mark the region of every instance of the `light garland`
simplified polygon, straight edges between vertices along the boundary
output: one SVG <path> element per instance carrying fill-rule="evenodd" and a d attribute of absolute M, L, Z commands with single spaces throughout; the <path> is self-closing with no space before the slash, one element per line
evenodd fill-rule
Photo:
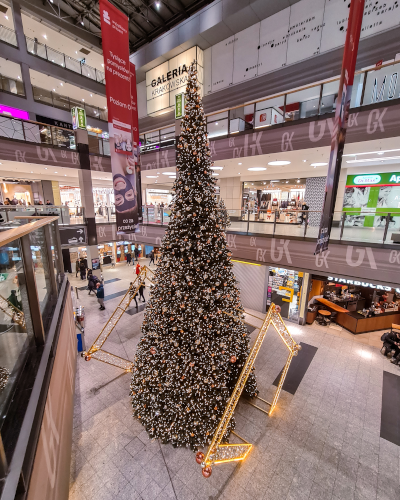
<path fill-rule="evenodd" d="M 241 307 L 239 290 L 232 270 L 231 253 L 227 247 L 224 229 L 226 222 L 216 201 L 215 190 L 216 182 L 212 176 L 210 147 L 206 131 L 206 121 L 202 104 L 198 91 L 197 73 L 194 62 L 190 67 L 186 92 L 185 115 L 181 123 L 181 133 L 177 146 L 177 165 L 179 174 L 174 184 L 175 195 L 171 207 L 171 219 L 163 239 L 153 287 L 142 325 L 142 336 L 135 355 L 131 386 L 133 414 L 143 423 L 151 439 L 158 438 L 175 446 L 188 446 L 194 450 L 209 443 L 224 412 L 225 407 L 249 353 L 249 339 L 242 315 L 238 318 L 223 314 L 223 311 L 233 312 L 236 307 Z M 251 373 L 245 391 L 250 397 L 257 394 L 255 375 Z M 226 433 L 226 438 L 234 427 L 233 418 Z"/>

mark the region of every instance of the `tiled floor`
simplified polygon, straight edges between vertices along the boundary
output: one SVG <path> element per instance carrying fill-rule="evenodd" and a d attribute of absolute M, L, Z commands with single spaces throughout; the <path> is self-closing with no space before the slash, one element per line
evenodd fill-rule
<path fill-rule="evenodd" d="M 398 500 L 400 496 L 400 447 L 380 437 L 383 371 L 400 375 L 400 370 L 379 353 L 375 334 L 361 338 L 339 331 L 314 325 L 302 327 L 288 323 L 288 327 L 296 341 L 316 346 L 317 351 L 295 395 L 283 392 L 275 412 L 269 417 L 241 400 L 236 410 L 236 432 L 255 445 L 244 463 L 216 465 L 209 479 L 204 479 L 192 451 L 150 441 L 139 422 L 131 416 L 129 393 L 130 376 L 115 368 L 93 360 L 88 362 L 78 358 L 71 470 L 70 500 L 198 499 L 241 500 L 259 499 L 384 500 Z M 274 391 L 272 384 L 284 364 L 287 353 L 274 331 L 270 328 L 256 362 L 256 372 L 261 396 L 268 399 Z M 143 312 L 133 316 L 125 315 L 105 346 L 108 351 L 132 359 L 139 339 Z M 94 297 L 80 291 L 80 299 L 86 310 L 86 341 L 89 346 L 121 298 L 106 301 L 106 311 L 99 311 Z M 104 271 L 105 279 L 122 278 L 105 286 L 106 295 L 127 289 L 134 270 L 122 264 Z M 81 282 L 73 276 L 70 281 L 80 287 Z"/>

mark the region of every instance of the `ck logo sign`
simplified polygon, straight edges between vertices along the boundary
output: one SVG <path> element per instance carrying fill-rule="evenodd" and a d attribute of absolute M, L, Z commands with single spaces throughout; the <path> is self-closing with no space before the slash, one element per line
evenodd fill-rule
<path fill-rule="evenodd" d="M 355 253 L 359 255 L 356 260 L 353 260 L 353 252 L 354 246 L 348 245 L 346 253 L 346 261 L 349 266 L 354 267 L 359 267 L 364 261 L 366 256 L 371 269 L 377 270 L 377 268 L 373 252 L 371 247 L 361 248 L 355 250 Z"/>
<path fill-rule="evenodd" d="M 105 238 L 106 236 L 106 227 L 104 226 L 97 226 L 98 234 L 98 238 Z"/>
<path fill-rule="evenodd" d="M 329 249 L 328 251 L 324 251 L 324 252 L 320 254 L 316 254 L 316 259 L 315 263 L 318 268 L 324 267 L 327 269 L 329 269 L 327 258 L 330 253 Z"/>
<path fill-rule="evenodd" d="M 228 247 L 236 249 L 235 238 L 236 240 L 236 236 L 237 235 L 229 234 L 227 236 L 227 245 Z"/>
<path fill-rule="evenodd" d="M 292 260 L 289 251 L 288 247 L 290 242 L 290 240 L 285 240 L 283 239 L 279 240 L 281 246 L 280 247 L 276 247 L 276 241 L 273 237 L 273 239 L 271 239 L 271 257 L 274 262 L 278 262 L 282 260 L 283 254 L 285 254 L 287 262 L 292 265 Z"/>

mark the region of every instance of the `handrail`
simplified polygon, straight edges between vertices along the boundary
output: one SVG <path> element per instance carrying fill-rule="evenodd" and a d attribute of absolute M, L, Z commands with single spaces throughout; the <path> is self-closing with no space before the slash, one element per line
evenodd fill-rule
<path fill-rule="evenodd" d="M 10 229 L 0 233 L 0 246 L 3 246 L 36 230 L 42 227 L 50 224 L 55 221 L 57 221 L 59 217 L 51 216 L 45 216 L 35 222 L 28 223 L 18 227 Z"/>

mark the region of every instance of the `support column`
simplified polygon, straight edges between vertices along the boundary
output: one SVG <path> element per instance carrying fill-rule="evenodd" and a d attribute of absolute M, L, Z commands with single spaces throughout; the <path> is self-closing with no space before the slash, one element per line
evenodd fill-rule
<path fill-rule="evenodd" d="M 219 180 L 220 186 L 220 197 L 224 202 L 227 210 L 236 210 L 240 211 L 242 204 L 242 183 L 239 177 L 233 177 L 229 178 L 223 178 Z"/>
<path fill-rule="evenodd" d="M 14 0 L 11 0 L 11 7 L 18 46 L 21 54 L 27 54 L 27 49 L 25 37 L 23 27 L 21 12 L 21 7 L 19 3 Z M 21 69 L 22 80 L 24 85 L 27 104 L 27 109 L 32 109 L 32 105 L 34 104 L 33 91 L 28 64 L 22 62 L 20 63 Z M 35 121 L 36 117 L 34 113 L 30 112 L 30 119 Z"/>
<path fill-rule="evenodd" d="M 81 192 L 81 201 L 84 211 L 87 227 L 87 232 L 88 242 L 86 247 L 87 251 L 87 257 L 88 267 L 92 269 L 92 259 L 99 259 L 99 254 L 97 244 L 97 236 L 95 218 L 95 213 L 92 181 L 90 167 L 90 162 L 88 142 L 88 133 L 84 130 L 77 130 L 76 133 L 77 145 L 80 161 L 80 169 L 78 172 L 79 185 Z M 100 279 L 101 273 L 101 269 L 93 270 L 93 273 Z"/>

